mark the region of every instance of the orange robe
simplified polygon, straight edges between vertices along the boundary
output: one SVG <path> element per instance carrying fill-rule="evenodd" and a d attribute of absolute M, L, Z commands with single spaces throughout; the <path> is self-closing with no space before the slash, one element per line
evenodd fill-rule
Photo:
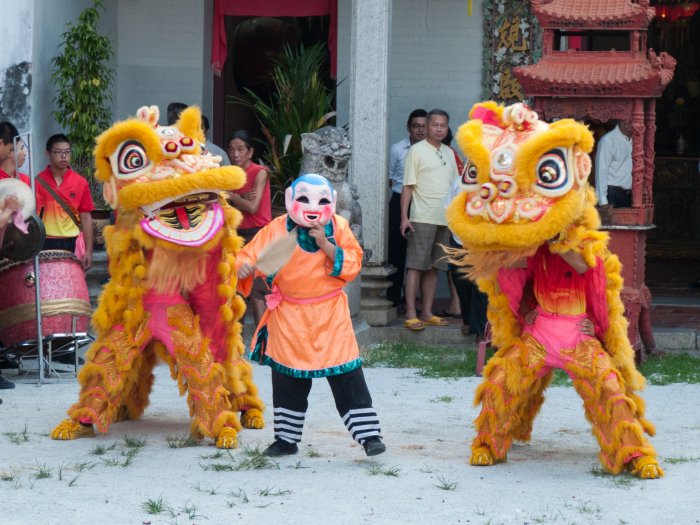
<path fill-rule="evenodd" d="M 331 261 L 318 247 L 305 229 L 297 228 L 297 246 L 290 260 L 273 276 L 264 275 L 256 269 L 255 276 L 266 279 L 272 290 L 281 294 L 281 302 L 273 309 L 268 309 L 261 320 L 251 345 L 252 358 L 270 366 L 278 372 L 298 378 L 326 377 L 351 371 L 361 366 L 359 351 L 352 324 L 347 297 L 342 288 L 360 273 L 363 253 L 346 220 L 337 214 L 325 227 L 326 235 L 336 246 L 335 261 Z M 254 264 L 260 251 L 271 241 L 284 235 L 296 225 L 284 215 L 275 219 L 260 231 L 236 256 L 236 271 L 245 263 Z M 252 287 L 253 276 L 239 281 L 238 290 L 248 296 Z"/>

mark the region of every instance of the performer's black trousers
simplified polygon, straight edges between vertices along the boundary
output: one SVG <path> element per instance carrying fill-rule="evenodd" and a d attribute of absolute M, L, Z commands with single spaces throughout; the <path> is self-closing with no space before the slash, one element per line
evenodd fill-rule
<path fill-rule="evenodd" d="M 368 437 L 380 435 L 381 430 L 376 412 L 372 407 L 372 400 L 366 384 L 362 369 L 359 368 L 347 373 L 327 377 L 338 411 L 346 427 L 356 441 L 362 444 Z M 272 380 L 275 438 L 289 442 L 296 443 L 300 441 L 312 383 L 312 379 L 304 378 L 295 378 L 272 370 Z"/>

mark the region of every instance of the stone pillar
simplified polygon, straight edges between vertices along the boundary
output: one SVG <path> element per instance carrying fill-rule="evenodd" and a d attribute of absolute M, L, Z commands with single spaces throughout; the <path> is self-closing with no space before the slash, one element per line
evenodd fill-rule
<path fill-rule="evenodd" d="M 373 263 L 381 263 L 386 260 L 387 234 L 385 225 L 387 220 L 387 209 L 386 205 L 388 186 L 386 173 L 388 153 L 388 121 L 389 35 L 391 24 L 391 0 L 353 0 L 351 55 L 351 68 L 350 131 L 353 152 L 350 179 L 359 189 L 364 229 L 364 247 L 366 251 L 372 250 L 368 260 Z"/>
<path fill-rule="evenodd" d="M 376 296 L 390 284 L 385 279 L 391 272 L 383 267 L 387 253 L 387 179 L 388 131 L 388 100 L 389 58 L 392 0 L 353 0 L 352 5 L 351 67 L 350 78 L 350 131 L 353 152 L 350 181 L 357 186 L 363 215 L 363 232 L 366 257 L 362 275 L 363 280 L 361 306 L 362 314 L 370 325 L 387 325 L 396 318 L 396 312 L 390 302 Z"/>

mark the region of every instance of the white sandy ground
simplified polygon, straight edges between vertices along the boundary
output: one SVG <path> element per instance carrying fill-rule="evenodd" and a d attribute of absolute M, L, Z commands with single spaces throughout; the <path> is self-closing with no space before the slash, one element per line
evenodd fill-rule
<path fill-rule="evenodd" d="M 0 481 L 0 524 L 214 524 L 241 523 L 290 524 L 454 524 L 587 524 L 688 524 L 700 522 L 700 502 L 697 479 L 700 475 L 700 385 L 650 386 L 645 392 L 649 418 L 656 423 L 658 434 L 653 440 L 667 474 L 664 479 L 651 481 L 603 476 L 596 457 L 597 447 L 582 412 L 581 402 L 570 387 L 550 387 L 544 407 L 537 419 L 531 443 L 513 446 L 507 463 L 488 468 L 469 467 L 467 462 L 476 411 L 471 402 L 478 378 L 453 380 L 421 378 L 411 369 L 365 369 L 365 374 L 381 421 L 388 452 L 371 460 L 350 438 L 337 415 L 326 380 L 316 380 L 312 390 L 305 431 L 299 455 L 278 459 L 278 468 L 219 472 L 203 470 L 202 465 L 240 462 L 244 456 L 240 447 L 228 458 L 206 459 L 217 450 L 210 443 L 188 448 L 168 448 L 167 436 L 185 436 L 188 430 L 187 409 L 165 367 L 159 365 L 149 408 L 140 421 L 115 424 L 106 435 L 69 442 L 52 441 L 47 435 L 78 395 L 75 381 L 44 385 L 18 384 L 16 390 L 0 391 L 0 471 L 7 480 Z M 145 438 L 146 444 L 128 467 L 109 466 L 90 452 L 98 445 L 119 444 L 102 458 L 118 458 L 124 435 Z M 261 430 L 244 430 L 239 437 L 241 447 L 263 447 L 273 440 L 272 424 Z M 269 369 L 255 365 L 255 375 L 264 401 L 271 403 Z M 161 498 L 175 514 L 148 515 L 142 507 L 144 502 Z M 27 427 L 29 441 L 15 445 L 6 433 L 21 433 Z M 78 474 L 75 465 L 91 461 L 95 466 Z M 39 469 L 51 470 L 51 478 L 36 479 Z M 189 518 L 186 507 L 197 516 Z M 271 420 L 270 406 L 265 415 Z"/>

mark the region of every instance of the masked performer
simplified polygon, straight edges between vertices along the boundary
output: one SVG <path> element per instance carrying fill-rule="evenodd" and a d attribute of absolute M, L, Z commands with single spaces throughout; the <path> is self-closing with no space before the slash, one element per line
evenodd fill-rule
<path fill-rule="evenodd" d="M 275 219 L 258 233 L 241 251 L 236 259 L 240 291 L 245 295 L 249 294 L 254 276 L 265 277 L 272 292 L 266 296 L 268 307 L 253 338 L 253 358 L 272 367 L 275 441 L 266 449 L 265 454 L 275 456 L 297 453 L 313 378 L 327 377 L 338 411 L 352 437 L 363 446 L 367 455 L 376 455 L 386 451 L 380 436 L 380 427 L 362 371 L 358 348 L 343 287 L 355 278 L 361 269 L 362 251 L 346 220 L 335 213 L 336 194 L 328 180 L 316 174 L 308 174 L 297 178 L 285 192 L 287 213 Z M 264 249 L 289 235 L 293 236 L 291 256 L 279 271 L 261 269 L 260 261 Z"/>
<path fill-rule="evenodd" d="M 549 125 L 539 120 L 537 115 L 521 103 L 505 108 L 489 102 L 473 107 L 469 121 L 461 127 L 456 138 L 470 161 L 463 174 L 464 192 L 455 198 L 447 211 L 450 228 L 461 238 L 466 251 L 455 255 L 489 297 L 488 316 L 493 328 L 493 342 L 498 349 L 484 371 L 484 380 L 475 394 L 482 411 L 475 422 L 477 434 L 472 446 L 471 465 L 489 465 L 504 461 L 513 440 L 529 441 L 533 422 L 555 368 L 561 368 L 572 378 L 574 387 L 583 399 L 585 411 L 601 450 L 599 457 L 603 467 L 613 475 L 626 470 L 642 478 L 657 478 L 663 475 L 654 450 L 643 434 L 654 434 L 654 426 L 644 418 L 644 403 L 637 393 L 646 383 L 635 366 L 620 295 L 622 284 L 619 259 L 607 249 L 608 235 L 600 231 L 594 192 L 586 182 L 591 168 L 592 135 L 585 126 L 567 118 Z"/>
<path fill-rule="evenodd" d="M 227 205 L 220 192 L 242 186 L 246 177 L 239 168 L 219 165 L 221 159 L 202 150 L 204 139 L 198 107 L 185 108 L 175 126 L 159 126 L 157 106 L 139 108 L 137 117 L 115 124 L 98 138 L 95 153 L 98 179 L 102 182 L 106 202 L 118 212 L 115 226 L 105 229 L 110 276 L 92 320 L 98 335 L 78 376 L 81 387 L 79 399 L 68 411 L 69 416 L 51 432 L 52 439 L 67 440 L 94 435 L 94 427 L 105 433 L 111 423 L 128 418 L 137 420 L 146 408 L 154 377 L 151 371 L 159 357 L 168 363 L 182 395 L 187 391 L 193 437 L 211 437 L 219 448 L 235 448 L 240 427 L 263 428 L 263 407 L 252 377 L 252 366 L 243 358 L 244 348 L 239 320 L 244 312 L 243 300 L 235 294 L 236 278 L 233 268 L 235 255 L 243 242 L 234 229 L 241 219 L 239 211 Z"/>

